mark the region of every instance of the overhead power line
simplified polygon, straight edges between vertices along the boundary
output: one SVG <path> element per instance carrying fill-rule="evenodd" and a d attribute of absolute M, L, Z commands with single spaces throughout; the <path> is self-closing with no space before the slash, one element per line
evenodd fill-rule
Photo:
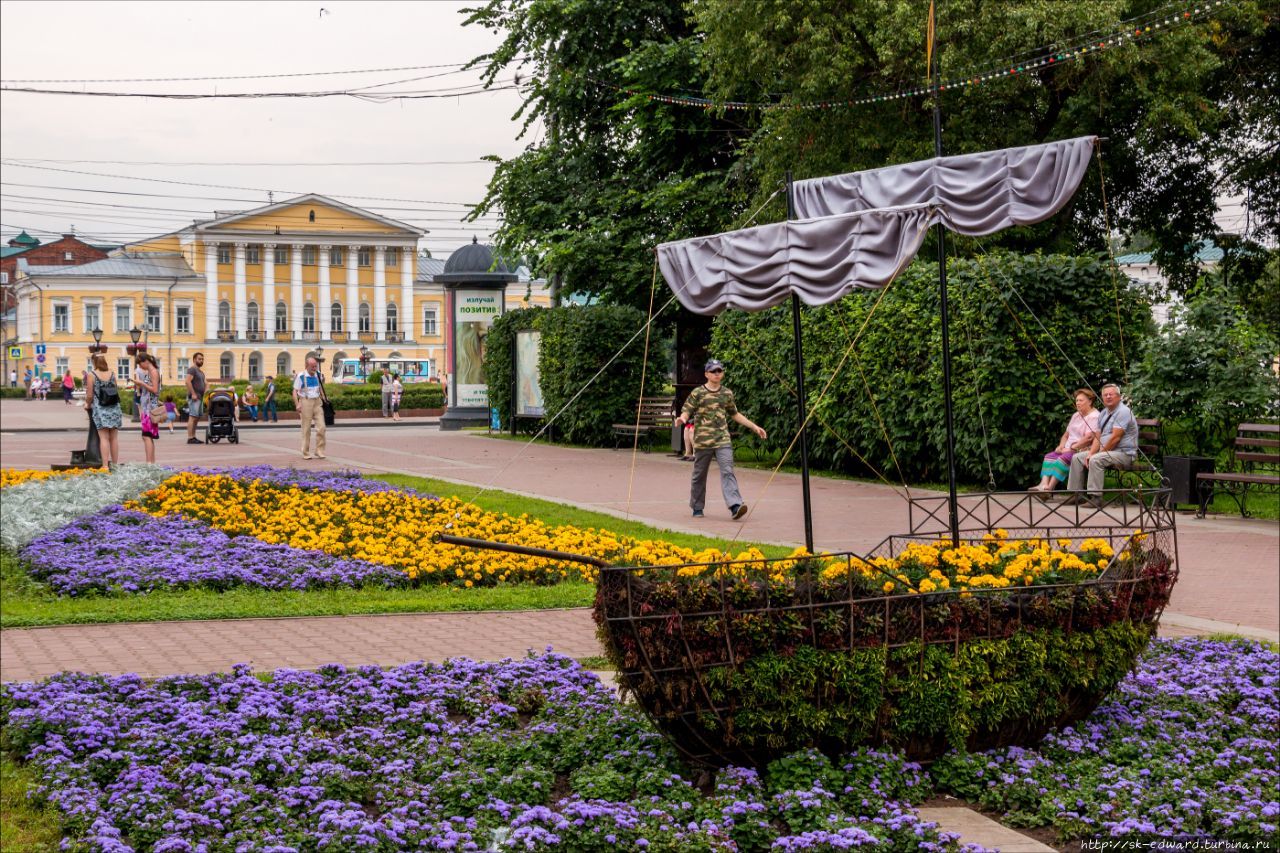
<path fill-rule="evenodd" d="M 125 78 L 67 79 L 8 78 L 0 79 L 0 83 L 47 83 L 70 84 L 134 82 L 180 82 L 203 81 L 259 79 L 273 79 L 295 77 L 333 76 L 353 74 L 382 73 L 425 70 L 440 68 L 464 68 L 469 62 L 413 66 L 408 66 L 328 71 L 294 72 L 265 74 L 157 77 Z"/>
<path fill-rule="evenodd" d="M 481 159 L 457 160 L 413 161 L 297 162 L 282 161 L 274 162 L 194 161 L 151 161 L 105 160 L 15 157 L 4 157 L 5 160 L 17 163 L 81 164 L 100 165 L 215 167 L 221 166 L 232 167 L 352 167 L 375 166 L 450 166 L 480 164 L 493 164 L 490 160 Z"/>
<path fill-rule="evenodd" d="M 394 100 L 423 100 L 465 97 L 490 94 L 517 89 L 515 84 L 492 86 L 480 83 L 463 88 L 428 90 L 412 90 L 404 92 L 369 92 L 366 87 L 358 89 L 300 92 L 226 93 L 153 93 L 47 89 L 28 87 L 0 86 L 0 91 L 29 94 L 93 97 L 187 100 L 280 99 L 284 98 L 313 99 L 336 97 L 349 97 L 376 103 Z"/>

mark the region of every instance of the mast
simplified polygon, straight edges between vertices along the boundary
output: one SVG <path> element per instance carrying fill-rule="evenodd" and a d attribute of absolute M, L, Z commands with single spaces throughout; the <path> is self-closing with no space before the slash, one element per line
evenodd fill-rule
<path fill-rule="evenodd" d="M 939 222 L 934 226 L 937 241 L 941 326 L 942 368 L 946 441 L 946 459 L 948 478 L 948 519 L 953 548 L 959 547 L 959 526 L 958 519 L 952 384 L 951 379 L 951 355 L 949 341 L 949 310 L 946 269 L 945 227 Z M 930 9 L 928 44 L 931 62 L 930 73 L 933 91 L 933 121 L 935 157 L 941 158 L 943 154 L 940 100 L 941 95 L 938 54 L 935 44 L 934 7 L 931 2 Z"/>
<path fill-rule="evenodd" d="M 807 399 L 805 383 L 802 341 L 801 314 L 801 303 L 797 294 L 793 291 L 791 297 L 795 367 L 795 378 L 798 403 L 802 498 L 805 541 L 806 550 L 810 553 L 814 553 L 814 546 L 807 438 Z M 789 169 L 786 174 L 786 196 L 788 221 L 794 218 L 794 207 L 792 174 Z"/>

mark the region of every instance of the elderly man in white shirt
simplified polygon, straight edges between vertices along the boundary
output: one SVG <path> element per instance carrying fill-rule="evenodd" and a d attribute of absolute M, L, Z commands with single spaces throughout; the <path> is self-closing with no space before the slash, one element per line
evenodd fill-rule
<path fill-rule="evenodd" d="M 324 398 L 323 379 L 318 368 L 318 361 L 313 355 L 306 358 L 306 369 L 295 377 L 293 385 L 293 399 L 301 420 L 302 436 L 301 450 L 303 459 L 325 458 L 325 433 L 326 429 L 323 414 L 323 402 Z M 311 448 L 311 433 L 313 424 L 316 432 L 314 457 Z"/>

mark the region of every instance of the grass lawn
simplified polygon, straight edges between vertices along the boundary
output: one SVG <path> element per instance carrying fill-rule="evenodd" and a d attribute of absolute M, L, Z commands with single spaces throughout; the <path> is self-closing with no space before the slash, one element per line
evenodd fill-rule
<path fill-rule="evenodd" d="M 35 781 L 35 774 L 31 768 L 14 761 L 7 751 L 0 751 L 0 850 L 27 853 L 57 850 L 61 836 L 56 813 L 51 807 L 35 805 L 27 796 Z"/>
<path fill-rule="evenodd" d="M 410 589 L 349 589 L 306 591 L 279 591 L 245 588 L 224 591 L 196 590 L 74 597 L 58 596 L 30 578 L 13 552 L 0 551 L 0 627 L 9 628 L 72 624 L 268 617 L 539 609 L 589 606 L 594 598 L 594 585 L 572 581 L 552 586 L 515 585 L 467 590 L 445 586 Z M 788 556 L 789 547 L 737 542 L 662 530 L 643 524 L 552 502 L 496 491 L 487 491 L 474 502 L 483 509 L 516 515 L 527 514 L 553 526 L 566 525 L 595 528 L 643 539 L 661 539 L 696 549 L 715 547 L 740 551 L 755 544 L 768 556 Z M 378 479 L 436 494 L 472 498 L 476 489 L 438 480 L 402 475 L 382 475 Z"/>

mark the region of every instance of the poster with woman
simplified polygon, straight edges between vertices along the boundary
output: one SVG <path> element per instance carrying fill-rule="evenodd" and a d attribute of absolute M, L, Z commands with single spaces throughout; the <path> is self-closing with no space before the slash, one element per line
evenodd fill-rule
<path fill-rule="evenodd" d="M 455 398 L 452 404 L 459 407 L 488 407 L 488 398 L 484 370 L 484 339 L 495 318 L 501 314 L 502 304 L 502 292 L 494 290 L 457 290 L 455 298 Z"/>
<path fill-rule="evenodd" d="M 515 342 L 515 362 L 516 384 L 515 412 L 517 416 L 530 417 L 544 417 L 545 410 L 541 388 L 538 363 L 540 346 L 540 332 L 535 330 L 521 330 L 516 333 Z"/>

